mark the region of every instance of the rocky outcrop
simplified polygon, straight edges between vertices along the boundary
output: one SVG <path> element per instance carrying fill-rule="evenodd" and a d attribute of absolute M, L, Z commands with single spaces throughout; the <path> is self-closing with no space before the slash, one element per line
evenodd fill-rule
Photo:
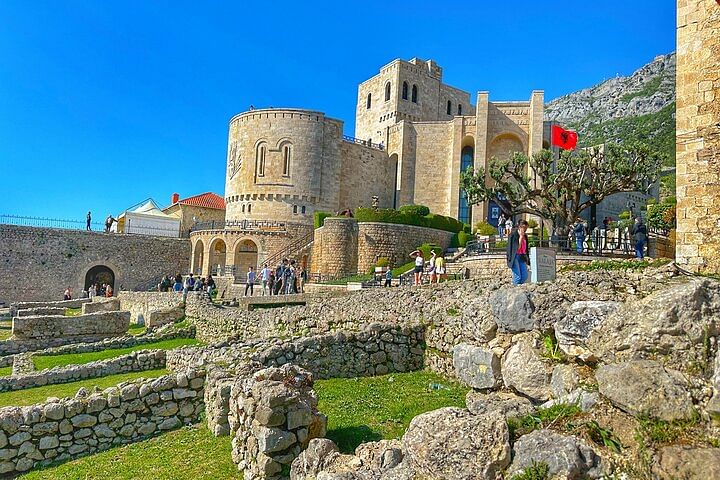
<path fill-rule="evenodd" d="M 453 353 L 453 361 L 457 377 L 463 382 L 474 388 L 481 389 L 492 389 L 499 385 L 502 381 L 500 370 L 500 358 L 496 353 L 491 350 L 466 344 L 460 344 L 455 346 Z"/>
<path fill-rule="evenodd" d="M 659 453 L 659 458 L 654 470 L 655 475 L 662 480 L 687 479 L 711 479 L 720 478 L 720 448 L 695 448 L 684 446 L 669 446 L 661 449 Z"/>
<path fill-rule="evenodd" d="M 535 349 L 535 340 L 531 334 L 525 334 L 518 337 L 516 342 L 506 351 L 502 361 L 502 374 L 505 385 L 535 401 L 544 401 L 549 399 L 551 395 L 550 380 L 548 369 Z"/>
<path fill-rule="evenodd" d="M 588 338 L 610 315 L 615 313 L 620 307 L 622 303 L 610 301 L 580 301 L 572 304 L 563 318 L 555 324 L 554 329 L 556 338 L 559 346 L 564 353 L 572 357 L 578 357 L 584 361 L 593 361 L 595 357 L 586 344 Z"/>
<path fill-rule="evenodd" d="M 499 412 L 507 418 L 513 418 L 522 417 L 533 412 L 535 408 L 531 402 L 526 398 L 505 392 L 494 392 L 486 394 L 472 390 L 466 394 L 466 407 L 472 413 L 478 415 L 486 413 L 494 410 Z"/>
<path fill-rule="evenodd" d="M 500 331 L 508 333 L 516 333 L 529 331 L 533 329 L 535 325 L 532 315 L 534 308 L 530 295 L 527 291 L 517 288 L 499 290 L 492 294 L 489 299 L 491 308 Z"/>

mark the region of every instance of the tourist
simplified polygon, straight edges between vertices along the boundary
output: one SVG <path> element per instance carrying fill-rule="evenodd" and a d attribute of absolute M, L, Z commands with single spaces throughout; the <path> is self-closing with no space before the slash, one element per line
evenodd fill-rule
<path fill-rule="evenodd" d="M 513 227 L 513 221 L 511 217 L 508 217 L 505 221 L 505 237 L 509 237 L 512 231 Z"/>
<path fill-rule="evenodd" d="M 200 279 L 196 281 L 194 287 L 194 291 L 204 291 L 206 284 L 206 279 L 202 276 Z"/>
<path fill-rule="evenodd" d="M 636 258 L 640 259 L 644 259 L 644 252 L 645 246 L 647 242 L 648 234 L 647 228 L 643 222 L 642 218 L 636 217 L 632 232 L 635 243 L 635 248 Z"/>
<path fill-rule="evenodd" d="M 170 279 L 169 276 L 164 276 L 160 283 L 159 282 L 159 287 L 158 287 L 160 292 L 168 292 L 170 289 L 172 284 Z"/>
<path fill-rule="evenodd" d="M 108 215 L 108 216 L 105 221 L 105 232 L 108 233 L 109 233 L 113 223 L 117 221 L 117 220 L 112 217 L 112 215 Z"/>
<path fill-rule="evenodd" d="M 66 300 L 71 300 L 72 298 L 72 294 L 70 286 L 68 286 L 65 290 L 63 299 Z"/>
<path fill-rule="evenodd" d="M 299 293 L 304 293 L 304 288 L 305 284 L 307 281 L 308 277 L 307 270 L 301 266 L 300 268 L 299 266 Z"/>
<path fill-rule="evenodd" d="M 277 295 L 281 293 L 284 275 L 285 263 L 288 260 L 284 260 L 279 264 L 278 264 L 275 270 L 275 277 L 274 294 Z"/>
<path fill-rule="evenodd" d="M 186 294 L 189 290 L 190 291 L 194 290 L 195 280 L 193 276 L 193 273 L 189 273 L 184 285 L 184 291 Z"/>
<path fill-rule="evenodd" d="M 215 290 L 216 286 L 214 279 L 213 278 L 211 273 L 207 278 L 205 286 L 206 290 L 209 295 L 212 295 L 213 290 Z"/>
<path fill-rule="evenodd" d="M 91 231 L 91 211 L 88 211 L 86 218 L 86 229 L 87 231 Z"/>
<path fill-rule="evenodd" d="M 175 281 L 173 287 L 173 291 L 176 292 L 182 292 L 183 288 L 183 284 L 182 277 L 179 273 L 175 277 Z"/>
<path fill-rule="evenodd" d="M 268 285 L 269 295 L 272 296 L 275 294 L 275 272 L 274 270 L 270 270 Z"/>
<path fill-rule="evenodd" d="M 497 229 L 500 240 L 504 240 L 504 236 L 505 224 L 506 218 L 503 211 L 500 215 L 500 216 L 498 220 Z"/>
<path fill-rule="evenodd" d="M 431 249 L 431 257 L 429 261 L 429 265 L 428 272 L 430 276 L 430 283 L 436 283 L 437 279 L 436 272 L 436 263 L 437 255 L 435 251 Z"/>
<path fill-rule="evenodd" d="M 254 296 L 254 291 L 253 291 L 256 275 L 252 266 L 249 266 L 248 269 L 247 275 L 245 292 L 245 296 L 248 296 L 248 288 L 250 292 L 250 296 Z"/>
<path fill-rule="evenodd" d="M 445 259 L 442 254 L 436 259 L 435 263 L 436 283 L 440 283 L 443 279 L 447 279 Z"/>
<path fill-rule="evenodd" d="M 586 229 L 585 225 L 579 217 L 573 227 L 573 231 L 575 238 L 576 245 L 576 249 L 577 253 L 582 254 L 583 252 L 583 246 L 586 234 Z"/>
<path fill-rule="evenodd" d="M 391 266 L 389 264 L 385 273 L 385 278 L 384 287 L 391 287 L 393 277 L 392 270 Z"/>
<path fill-rule="evenodd" d="M 287 285 L 287 289 L 286 294 L 292 294 L 297 293 L 296 281 L 297 279 L 297 272 L 295 264 L 296 264 L 295 260 L 291 260 L 288 270 L 286 272 Z"/>
<path fill-rule="evenodd" d="M 512 281 L 513 285 L 517 285 L 525 283 L 528 278 L 528 273 L 527 266 L 529 265 L 528 248 L 528 238 L 526 234 L 528 223 L 524 220 L 520 220 L 516 229 L 512 231 L 508 238 L 507 253 L 506 257 L 508 266 L 512 272 Z"/>
<path fill-rule="evenodd" d="M 91 284 L 88 289 L 88 296 L 90 299 L 94 298 L 97 294 L 97 290 L 95 284 Z"/>
<path fill-rule="evenodd" d="M 422 251 L 418 250 L 414 250 L 410 255 L 410 257 L 415 259 L 414 276 L 414 285 L 418 286 L 421 285 L 424 266 L 424 259 Z"/>
<path fill-rule="evenodd" d="M 106 287 L 105 292 L 105 297 L 107 297 L 109 298 L 113 296 L 113 289 L 111 285 L 109 283 Z"/>
<path fill-rule="evenodd" d="M 265 265 L 264 263 L 263 268 L 261 271 L 262 291 L 262 296 L 265 296 L 267 292 L 268 282 L 269 284 L 271 271 L 268 267 L 266 263 Z"/>

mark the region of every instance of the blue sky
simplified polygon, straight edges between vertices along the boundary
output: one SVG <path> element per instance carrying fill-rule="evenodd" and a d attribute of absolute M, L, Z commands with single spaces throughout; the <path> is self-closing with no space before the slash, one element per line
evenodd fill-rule
<path fill-rule="evenodd" d="M 345 133 L 353 134 L 357 85 L 394 58 L 433 58 L 444 68 L 445 82 L 468 91 L 489 90 L 491 101 L 528 99 L 531 89 L 544 89 L 547 101 L 614 76 L 628 74 L 657 56 L 675 50 L 675 1 L 647 0 L 587 2 L 547 1 L 406 2 L 172 1 L 23 1 L 0 1 L 0 179 L 4 193 L 0 213 L 82 220 L 89 209 L 98 221 L 150 196 L 165 206 L 175 190 L 183 197 L 207 191 L 223 194 L 228 119 L 249 107 L 281 106 L 317 109 L 345 121 Z"/>

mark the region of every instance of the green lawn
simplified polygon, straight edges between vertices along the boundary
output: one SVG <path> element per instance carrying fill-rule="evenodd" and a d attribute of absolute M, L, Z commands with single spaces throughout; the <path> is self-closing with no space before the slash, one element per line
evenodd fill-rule
<path fill-rule="evenodd" d="M 421 413 L 447 406 L 465 406 L 465 395 L 469 389 L 429 372 L 413 372 L 363 378 L 319 380 L 315 385 L 319 400 L 319 410 L 327 415 L 329 420 L 327 437 L 335 441 L 342 453 L 351 453 L 361 442 L 400 438 L 413 418 Z"/>
<path fill-rule="evenodd" d="M 12 366 L 7 366 L 9 367 L 1 367 L 0 370 L 0 376 L 8 376 L 12 374 Z"/>
<path fill-rule="evenodd" d="M 33 360 L 37 370 L 41 370 L 58 366 L 66 366 L 72 364 L 80 364 L 112 358 L 130 353 L 137 350 L 154 349 L 171 349 L 186 345 L 194 345 L 198 343 L 196 339 L 179 338 L 144 344 L 126 348 L 118 349 L 110 349 L 96 352 L 92 352 L 77 354 L 69 354 L 46 356 L 33 356 Z"/>
<path fill-rule="evenodd" d="M 34 471 L 20 477 L 25 480 L 40 479 L 132 480 L 137 479 L 242 479 L 242 475 L 231 459 L 231 437 L 214 438 L 203 422 L 191 427 L 187 427 L 141 442 L 113 449 L 56 466 Z"/>
<path fill-rule="evenodd" d="M 143 325 L 132 324 L 129 328 L 127 333 L 134 336 L 139 335 L 145 332 L 147 326 Z"/>
<path fill-rule="evenodd" d="M 25 406 L 45 402 L 48 397 L 59 397 L 74 396 L 81 387 L 92 389 L 95 385 L 102 389 L 110 387 L 122 382 L 139 378 L 152 378 L 162 376 L 169 372 L 164 369 L 158 369 L 139 372 L 134 372 L 114 375 L 98 378 L 62 384 L 57 384 L 21 390 L 0 393 L 0 407 L 11 406 Z"/>

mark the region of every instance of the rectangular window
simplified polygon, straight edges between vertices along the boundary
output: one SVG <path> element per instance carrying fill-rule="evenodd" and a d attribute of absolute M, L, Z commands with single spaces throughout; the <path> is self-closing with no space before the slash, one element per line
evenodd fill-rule
<path fill-rule="evenodd" d="M 287 145 L 283 147 L 283 175 L 289 177 L 290 173 L 291 149 L 292 148 L 288 145 Z"/>

